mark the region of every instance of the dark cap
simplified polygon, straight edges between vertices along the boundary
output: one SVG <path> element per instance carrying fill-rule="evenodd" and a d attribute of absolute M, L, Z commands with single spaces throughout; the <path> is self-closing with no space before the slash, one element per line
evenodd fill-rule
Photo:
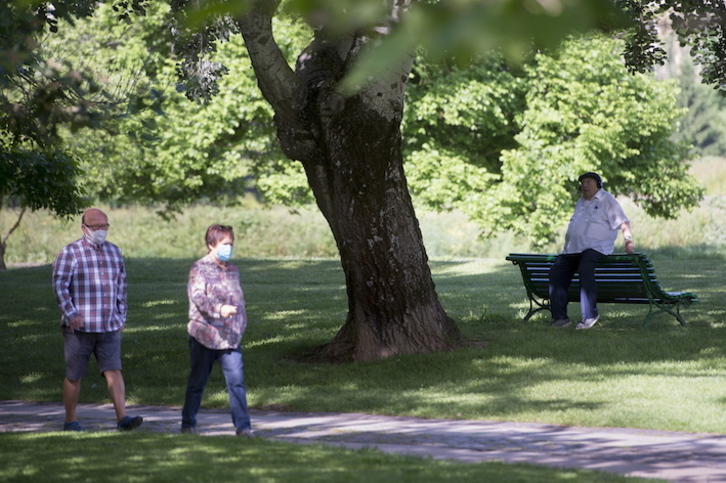
<path fill-rule="evenodd" d="M 582 182 L 583 179 L 588 178 L 594 179 L 597 183 L 598 188 L 602 188 L 602 178 L 596 173 L 592 172 L 588 172 L 579 176 L 578 181 Z"/>

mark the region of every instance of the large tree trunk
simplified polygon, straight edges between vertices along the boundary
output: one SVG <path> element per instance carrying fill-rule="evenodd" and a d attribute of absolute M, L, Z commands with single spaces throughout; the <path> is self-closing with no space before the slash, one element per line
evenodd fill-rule
<path fill-rule="evenodd" d="M 322 31 L 299 58 L 295 73 L 289 68 L 272 38 L 270 13 L 255 11 L 240 20 L 240 26 L 263 94 L 275 110 L 275 119 L 282 148 L 290 158 L 302 162 L 318 204 L 336 239 L 347 284 L 349 311 L 346 322 L 333 340 L 316 351 L 315 359 L 338 362 L 375 360 L 402 354 L 423 353 L 454 348 L 462 344 L 463 338 L 456 325 L 447 315 L 440 303 L 433 283 L 423 242 L 404 174 L 400 131 L 405 83 L 410 69 L 410 62 L 369 81 L 356 95 L 344 99 L 336 90 L 337 84 L 354 62 L 369 39 L 355 35 L 326 38 Z"/>
<path fill-rule="evenodd" d="M 322 164 L 305 163 L 312 188 L 337 241 L 347 285 L 349 311 L 346 322 L 333 341 L 317 350 L 317 355 L 324 360 L 341 361 L 362 361 L 379 359 L 400 354 L 428 352 L 452 348 L 461 342 L 461 337 L 455 324 L 447 315 L 439 302 L 432 279 L 424 246 L 403 171 L 399 121 L 384 118 L 358 98 L 349 100 L 334 122 L 326 124 L 324 134 L 327 157 Z"/>

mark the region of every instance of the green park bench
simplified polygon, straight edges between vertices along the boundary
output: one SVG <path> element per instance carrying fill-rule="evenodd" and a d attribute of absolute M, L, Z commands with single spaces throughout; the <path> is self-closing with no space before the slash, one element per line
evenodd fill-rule
<path fill-rule="evenodd" d="M 597 303 L 649 304 L 650 309 L 642 324 L 644 328 L 653 316 L 663 311 L 673 315 L 685 328 L 686 324 L 680 313 L 680 308 L 700 302 L 695 294 L 688 292 L 665 292 L 657 280 L 653 266 L 647 255 L 640 253 L 632 254 L 614 254 L 604 257 L 599 263 L 595 273 L 598 290 Z M 525 321 L 543 309 L 551 312 L 549 297 L 549 271 L 557 255 L 549 254 L 525 254 L 513 253 L 505 258 L 519 267 L 530 304 L 529 310 L 524 318 Z M 568 301 L 579 302 L 579 278 L 576 273 L 568 293 Z"/>

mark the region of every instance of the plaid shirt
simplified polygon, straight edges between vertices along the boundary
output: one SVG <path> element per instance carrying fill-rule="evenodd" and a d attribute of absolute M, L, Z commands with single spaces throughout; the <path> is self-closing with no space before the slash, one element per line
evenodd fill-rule
<path fill-rule="evenodd" d="M 209 349 L 218 350 L 236 349 L 240 345 L 247 323 L 247 319 L 244 296 L 241 288 L 239 271 L 234 265 L 228 264 L 223 268 L 217 264 L 210 253 L 201 259 L 196 261 L 191 267 L 188 281 L 189 313 L 188 333 L 201 344 Z M 237 314 L 223 319 L 220 313 L 222 305 L 233 305 L 237 307 Z"/>
<path fill-rule="evenodd" d="M 62 325 L 69 325 L 69 319 L 78 314 L 83 315 L 84 325 L 79 331 L 95 333 L 113 332 L 121 329 L 125 323 L 127 311 L 127 283 L 125 267 L 120 249 L 112 243 L 104 242 L 99 248 L 85 236 L 64 247 L 54 262 L 52 283 L 58 305 L 62 313 Z"/>

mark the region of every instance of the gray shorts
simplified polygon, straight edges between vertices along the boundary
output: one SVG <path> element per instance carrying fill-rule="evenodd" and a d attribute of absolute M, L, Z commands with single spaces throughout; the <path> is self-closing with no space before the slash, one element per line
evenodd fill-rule
<path fill-rule="evenodd" d="M 65 325 L 62 329 L 64 338 L 64 346 L 66 369 L 66 377 L 72 381 L 78 380 L 86 375 L 87 367 L 91 354 L 95 356 L 99 370 L 102 373 L 108 370 L 122 370 L 121 355 L 121 331 L 105 333 L 90 333 L 73 331 Z"/>

